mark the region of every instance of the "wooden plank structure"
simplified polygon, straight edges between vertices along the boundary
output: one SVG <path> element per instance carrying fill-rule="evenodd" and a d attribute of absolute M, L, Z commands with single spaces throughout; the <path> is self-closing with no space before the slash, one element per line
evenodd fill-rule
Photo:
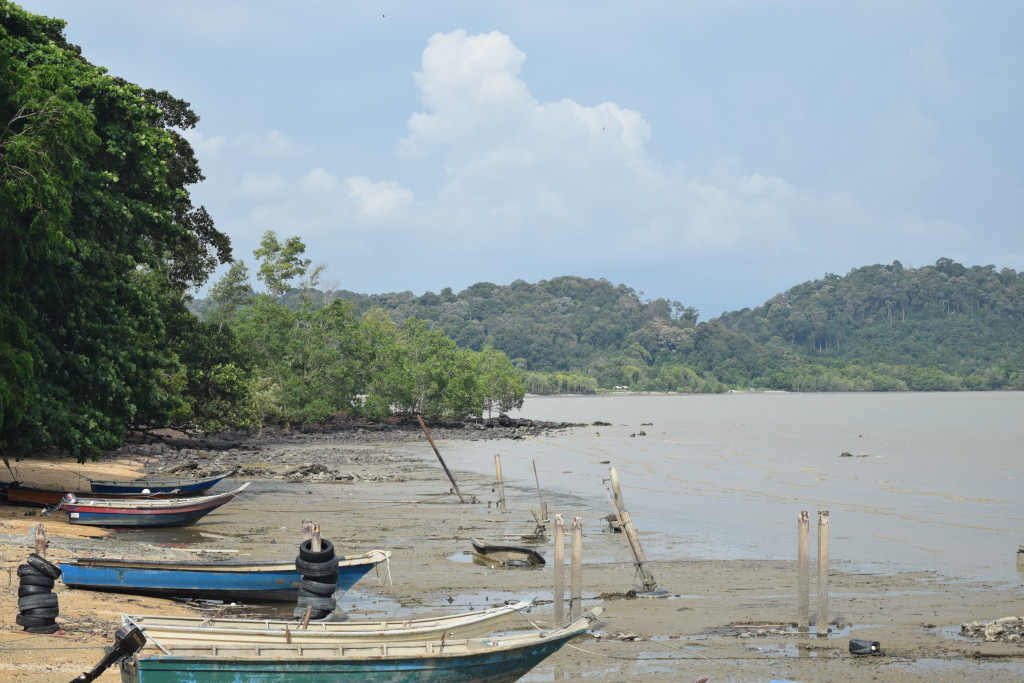
<path fill-rule="evenodd" d="M 165 646 L 232 642 L 237 643 L 351 644 L 362 642 L 374 643 L 473 637 L 493 633 L 534 605 L 533 601 L 521 601 L 515 603 L 473 612 L 411 619 L 367 620 L 312 622 L 303 627 L 294 621 L 263 619 L 230 619 L 181 616 L 143 615 L 122 615 L 122 624 L 139 626 L 153 640 Z"/>

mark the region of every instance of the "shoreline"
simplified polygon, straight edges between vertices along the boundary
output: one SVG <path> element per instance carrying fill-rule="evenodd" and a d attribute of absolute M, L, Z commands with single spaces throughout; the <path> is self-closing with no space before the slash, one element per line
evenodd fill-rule
<path fill-rule="evenodd" d="M 648 557 L 655 579 L 669 594 L 660 600 L 628 597 L 637 579 L 620 535 L 603 532 L 591 521 L 584 532 L 583 607 L 604 604 L 602 637 L 585 636 L 542 663 L 524 681 L 582 677 L 597 681 L 643 680 L 654 683 L 709 677 L 711 681 L 786 678 L 797 681 L 842 680 L 997 680 L 1020 668 L 1024 653 L 1021 644 L 959 637 L 960 623 L 1024 615 L 1021 586 L 962 580 L 921 570 L 883 574 L 831 571 L 829 615 L 838 624 L 827 639 L 796 635 L 796 562 L 762 559 L 661 561 Z M 353 616 L 423 614 L 479 609 L 507 599 L 541 598 L 529 619 L 545 624 L 552 617 L 551 565 L 541 570 L 494 570 L 471 563 L 465 555 L 470 536 L 514 538 L 534 531 L 530 508 L 537 501 L 529 487 L 506 487 L 509 513 L 498 513 L 488 477 L 459 471 L 459 485 L 478 499 L 476 503 L 459 504 L 420 434 L 429 458 L 409 458 L 406 441 L 384 442 L 323 433 L 294 436 L 250 450 L 169 449 L 113 454 L 111 459 L 70 468 L 62 461 L 21 461 L 17 472 L 38 474 L 50 481 L 78 481 L 78 475 L 120 477 L 184 467 L 192 474 L 235 457 L 269 477 L 254 477 L 260 491 L 226 506 L 195 525 L 213 536 L 190 547 L 229 546 L 253 557 L 292 555 L 301 519 L 318 516 L 325 535 L 348 553 L 387 548 L 393 552 L 387 569 L 368 575 L 340 599 L 340 607 Z M 141 544 L 131 548 L 99 528 L 71 526 L 56 516 L 26 515 L 27 509 L 0 505 L 0 668 L 6 680 L 30 682 L 70 679 L 93 666 L 111 642 L 121 613 L 196 614 L 198 609 L 169 600 L 58 588 L 64 636 L 32 636 L 15 624 L 17 577 L 7 573 L 28 556 L 29 528 L 42 521 L 52 542 L 47 556 L 56 561 L 74 552 L 141 553 L 187 556 L 186 550 Z M 885 657 L 854 657 L 848 653 L 849 638 L 878 640 Z M 234 487 L 252 475 L 238 474 L 222 488 Z M 450 434 L 430 429 L 441 447 Z M 118 681 L 117 673 L 109 671 L 97 680 Z M 550 540 L 541 551 L 550 558 Z M 573 510 L 551 510 L 572 517 Z M 812 580 L 811 611 L 816 610 Z"/>

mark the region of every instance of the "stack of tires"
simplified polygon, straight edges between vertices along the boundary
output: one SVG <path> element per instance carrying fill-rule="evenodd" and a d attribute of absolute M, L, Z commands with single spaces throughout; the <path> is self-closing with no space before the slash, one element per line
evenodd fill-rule
<path fill-rule="evenodd" d="M 18 565 L 17 574 L 20 580 L 18 592 L 18 603 L 19 613 L 16 618 L 16 623 L 30 633 L 50 634 L 55 632 L 61 628 L 55 621 L 59 613 L 58 596 L 52 592 L 56 580 L 61 574 L 61 569 L 36 553 L 32 553 L 24 564 Z"/>
<path fill-rule="evenodd" d="M 338 571 L 338 563 L 332 542 L 321 539 L 321 550 L 315 551 L 311 550 L 312 540 L 306 540 L 299 546 L 299 553 L 295 561 L 296 568 L 301 577 L 297 603 L 294 613 L 296 617 L 304 616 L 307 608 L 311 608 L 310 619 L 328 621 L 332 619 L 336 604 L 333 595 L 337 589 Z"/>

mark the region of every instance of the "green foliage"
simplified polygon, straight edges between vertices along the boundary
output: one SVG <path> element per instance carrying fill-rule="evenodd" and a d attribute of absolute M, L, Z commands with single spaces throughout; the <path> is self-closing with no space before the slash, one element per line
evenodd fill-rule
<path fill-rule="evenodd" d="M 190 147 L 174 128 L 192 127 L 197 119 L 184 101 L 122 81 L 90 63 L 63 37 L 63 22 L 33 15 L 4 0 L 0 6 L 0 244 L 0 318 L 4 322 L 0 340 L 0 444 L 16 453 L 25 453 L 40 445 L 55 445 L 83 460 L 120 444 L 127 428 L 139 421 L 171 421 L 181 408 L 182 367 L 166 341 L 161 299 L 170 296 L 180 299 L 185 289 L 203 284 L 213 263 L 230 255 L 227 237 L 217 232 L 202 207 L 194 208 L 184 187 L 202 178 Z"/>
<path fill-rule="evenodd" d="M 484 395 L 483 407 L 490 417 L 493 409 L 501 413 L 522 407 L 525 391 L 519 374 L 506 355 L 487 345 L 477 356 L 478 369 L 482 384 Z"/>
<path fill-rule="evenodd" d="M 285 293 L 289 288 L 288 284 L 291 280 L 304 276 L 312 260 L 299 258 L 305 251 L 305 246 L 298 237 L 289 237 L 283 245 L 279 243 L 273 231 L 266 231 L 261 241 L 260 247 L 253 252 L 254 256 L 262 260 L 257 276 L 266 286 L 270 295 L 276 297 Z"/>
<path fill-rule="evenodd" d="M 329 293 L 352 302 L 359 311 L 378 306 L 399 324 L 411 316 L 446 334 L 462 348 L 481 350 L 489 346 L 506 354 L 523 374 L 525 390 L 535 394 L 563 391 L 558 377 L 570 373 L 592 378 L 602 390 L 625 385 L 637 391 L 720 391 L 727 387 L 805 387 L 809 390 L 875 387 L 879 390 L 1010 388 L 1024 362 L 1024 278 L 1012 270 L 963 265 L 941 258 L 935 265 L 911 270 L 898 263 L 857 268 L 844 277 L 830 274 L 771 298 L 761 307 L 724 314 L 721 318 L 698 324 L 696 310 L 675 301 L 647 300 L 624 285 L 614 286 L 604 280 L 563 277 L 531 284 L 520 280 L 506 286 L 480 282 L 455 295 L 450 289 L 417 297 L 408 292 L 364 296 L 346 291 Z M 836 367 L 906 367 L 905 371 L 858 376 L 854 372 L 836 375 Z M 816 375 L 814 367 L 829 368 L 828 376 Z M 912 368 L 933 368 L 938 372 L 930 374 Z M 569 391 L 589 391 L 585 385 Z"/>

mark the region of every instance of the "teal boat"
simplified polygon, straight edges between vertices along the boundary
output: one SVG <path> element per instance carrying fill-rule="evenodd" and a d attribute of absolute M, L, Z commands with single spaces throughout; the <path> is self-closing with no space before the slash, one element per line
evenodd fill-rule
<path fill-rule="evenodd" d="M 162 644 L 151 639 L 141 651 L 121 662 L 122 683 L 266 683 L 276 681 L 299 683 L 509 683 L 519 679 L 569 641 L 585 632 L 602 609 L 597 608 L 561 629 L 469 639 L 445 639 L 382 643 L 318 644 L 225 642 L 181 645 Z"/>

